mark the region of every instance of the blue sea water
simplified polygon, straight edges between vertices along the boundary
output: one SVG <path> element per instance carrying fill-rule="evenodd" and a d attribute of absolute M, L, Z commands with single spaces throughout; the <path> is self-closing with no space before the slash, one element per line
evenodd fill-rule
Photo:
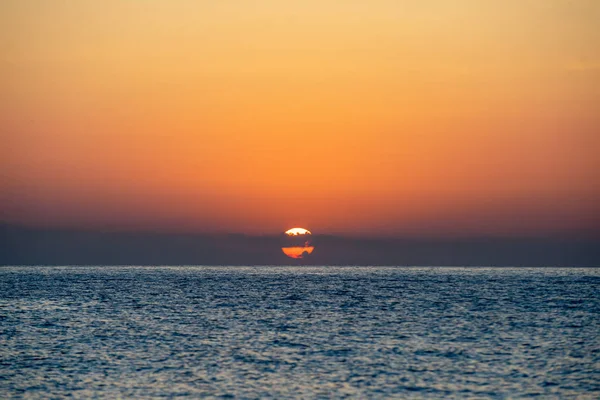
<path fill-rule="evenodd" d="M 498 398 L 540 396 L 544 398 L 600 398 L 600 269 L 519 268 L 249 267 L 76 267 L 0 267 L 0 398 L 112 398 L 189 396 L 194 397 L 251 398 Z"/>

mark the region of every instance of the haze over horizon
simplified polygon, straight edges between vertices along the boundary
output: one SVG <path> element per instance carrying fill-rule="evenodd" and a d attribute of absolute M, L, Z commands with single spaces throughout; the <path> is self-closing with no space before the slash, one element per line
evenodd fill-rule
<path fill-rule="evenodd" d="M 298 225 L 316 232 L 373 236 L 443 237 L 482 236 L 529 237 L 598 233 L 600 225 L 600 112 L 600 2 L 592 0 L 510 0 L 500 3 L 465 0 L 338 2 L 331 0 L 292 2 L 266 0 L 250 3 L 176 0 L 167 2 L 80 1 L 58 2 L 3 0 L 0 9 L 0 222 L 35 228 L 120 231 L 277 233 Z"/>

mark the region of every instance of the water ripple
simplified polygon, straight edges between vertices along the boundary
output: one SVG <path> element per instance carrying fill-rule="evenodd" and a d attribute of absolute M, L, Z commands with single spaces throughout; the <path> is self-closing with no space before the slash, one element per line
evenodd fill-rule
<path fill-rule="evenodd" d="M 78 398 L 158 397 L 173 396 L 237 398 L 335 397 L 376 398 L 426 398 L 515 397 L 600 398 L 600 269 L 304 267 L 189 267 L 2 267 L 0 275 L 0 398 L 55 398 L 69 395 Z"/>

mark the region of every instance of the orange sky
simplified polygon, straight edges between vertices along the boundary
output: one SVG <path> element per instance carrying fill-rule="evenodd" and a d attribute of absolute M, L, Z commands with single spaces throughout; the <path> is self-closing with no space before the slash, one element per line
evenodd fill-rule
<path fill-rule="evenodd" d="M 600 2 L 596 0 L 482 0 L 270 1 L 40 1 L 5 0 L 0 3 L 0 220 L 29 225 L 116 229 L 150 229 L 180 231 L 280 232 L 292 226 L 304 226 L 315 232 L 435 235 L 507 234 L 526 235 L 583 231 L 599 227 L 600 203 Z"/>

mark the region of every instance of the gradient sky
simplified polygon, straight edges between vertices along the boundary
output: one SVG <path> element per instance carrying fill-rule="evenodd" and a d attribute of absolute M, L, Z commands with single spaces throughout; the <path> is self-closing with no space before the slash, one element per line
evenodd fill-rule
<path fill-rule="evenodd" d="M 2 0 L 0 7 L 0 215 L 3 222 L 38 226 L 179 231 L 280 232 L 292 226 L 304 226 L 316 233 L 427 235 L 540 235 L 589 231 L 600 227 L 600 0 L 521 0 L 237 1 L 151 0 L 53 1 Z"/>

